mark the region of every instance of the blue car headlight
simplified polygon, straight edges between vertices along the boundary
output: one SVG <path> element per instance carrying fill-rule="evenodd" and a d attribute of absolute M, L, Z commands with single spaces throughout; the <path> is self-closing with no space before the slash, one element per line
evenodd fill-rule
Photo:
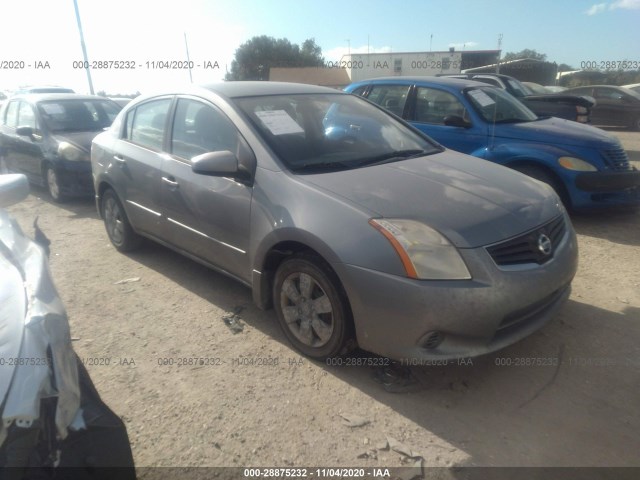
<path fill-rule="evenodd" d="M 564 168 L 569 170 L 585 172 L 590 172 L 597 171 L 597 168 L 591 164 L 583 160 L 577 158 L 565 156 L 558 158 L 558 163 Z"/>

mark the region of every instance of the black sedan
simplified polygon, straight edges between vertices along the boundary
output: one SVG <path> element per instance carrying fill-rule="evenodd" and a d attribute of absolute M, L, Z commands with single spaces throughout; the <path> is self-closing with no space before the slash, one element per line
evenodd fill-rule
<path fill-rule="evenodd" d="M 578 87 L 566 90 L 566 93 L 576 95 L 589 95 L 594 97 L 597 101 L 597 105 L 592 108 L 592 124 L 600 126 L 623 126 L 640 132 L 640 93 L 634 91 L 628 88 L 608 85 L 591 85 L 593 86 Z"/>
<path fill-rule="evenodd" d="M 502 88 L 519 100 L 540 117 L 556 117 L 584 123 L 590 123 L 590 111 L 596 103 L 594 99 L 587 94 L 570 93 L 566 91 L 559 93 L 538 93 L 515 78 L 506 75 L 489 73 L 480 74 L 460 74 L 442 75 L 478 81 Z"/>
<path fill-rule="evenodd" d="M 110 125 L 122 107 L 106 98 L 73 94 L 33 94 L 15 96 L 7 100 L 0 111 L 0 166 L 8 171 L 25 174 L 31 183 L 42 186 L 46 186 L 53 200 L 59 202 L 70 196 L 93 196 L 93 186 L 91 173 L 90 152 L 92 139 Z"/>

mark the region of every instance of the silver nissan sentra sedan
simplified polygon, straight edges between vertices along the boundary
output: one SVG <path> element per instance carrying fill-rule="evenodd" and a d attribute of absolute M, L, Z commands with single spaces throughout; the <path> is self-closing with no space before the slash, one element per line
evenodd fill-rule
<path fill-rule="evenodd" d="M 408 124 L 361 98 L 324 87 L 272 82 L 229 82 L 140 97 L 125 107 L 109 130 L 94 138 L 91 155 L 97 207 L 112 243 L 120 251 L 133 250 L 147 237 L 246 284 L 252 289 L 254 301 L 262 308 L 274 307 L 286 337 L 303 354 L 320 359 L 342 354 L 355 346 L 398 360 L 441 360 L 482 355 L 518 341 L 544 325 L 567 299 L 577 266 L 577 243 L 572 225 L 558 197 L 548 186 L 512 170 L 446 149 Z"/>

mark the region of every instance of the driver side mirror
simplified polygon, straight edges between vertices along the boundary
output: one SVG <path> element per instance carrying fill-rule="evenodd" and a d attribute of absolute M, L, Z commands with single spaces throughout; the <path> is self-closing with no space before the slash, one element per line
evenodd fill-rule
<path fill-rule="evenodd" d="M 24 136 L 33 137 L 33 136 L 35 132 L 33 128 L 28 126 L 20 126 L 16 128 L 16 133 L 20 136 Z"/>
<path fill-rule="evenodd" d="M 469 128 L 473 125 L 465 120 L 461 116 L 455 115 L 449 115 L 444 118 L 444 125 L 449 126 L 465 128 Z"/>
<path fill-rule="evenodd" d="M 235 154 L 228 150 L 209 152 L 196 156 L 191 159 L 192 171 L 197 174 L 212 176 L 231 177 L 244 184 L 250 184 L 251 178 L 251 173 L 249 172 L 239 164 L 238 159 Z"/>

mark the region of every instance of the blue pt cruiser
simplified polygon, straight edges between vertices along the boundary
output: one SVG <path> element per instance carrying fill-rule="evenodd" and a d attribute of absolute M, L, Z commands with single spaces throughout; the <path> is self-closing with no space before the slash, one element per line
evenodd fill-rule
<path fill-rule="evenodd" d="M 389 77 L 367 80 L 349 85 L 345 90 L 364 97 L 402 118 L 446 147 L 500 164 L 517 170 L 552 186 L 567 206 L 575 210 L 582 210 L 610 206 L 640 206 L 640 172 L 629 163 L 627 154 L 618 140 L 610 134 L 597 128 L 553 117 L 538 117 L 509 94 L 495 87 L 474 81 L 439 77 Z"/>

